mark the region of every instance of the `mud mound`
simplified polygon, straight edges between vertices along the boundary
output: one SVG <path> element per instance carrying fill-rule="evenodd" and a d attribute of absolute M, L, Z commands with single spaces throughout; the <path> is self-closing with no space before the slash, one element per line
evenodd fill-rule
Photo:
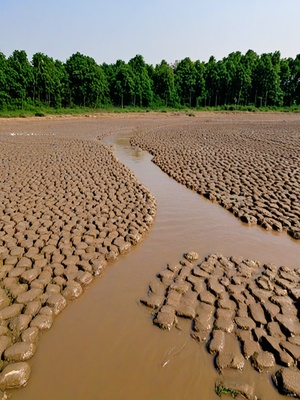
<path fill-rule="evenodd" d="M 154 156 L 153 161 L 166 173 L 175 180 L 227 209 L 242 221 L 248 224 L 257 224 L 268 230 L 287 231 L 294 239 L 300 239 L 300 174 L 299 165 L 300 137 L 299 124 L 294 122 L 287 124 L 280 122 L 268 124 L 261 122 L 238 122 L 234 124 L 229 120 L 224 119 L 224 124 L 198 122 L 170 127 L 161 127 L 139 135 L 130 140 L 132 144 L 148 151 Z"/>
<path fill-rule="evenodd" d="M 214 363 L 221 376 L 226 378 L 229 371 L 231 379 L 233 371 L 242 371 L 246 362 L 250 362 L 253 368 L 259 372 L 271 371 L 277 366 L 285 367 L 273 376 L 279 391 L 293 395 L 299 395 L 299 386 L 295 383 L 300 377 L 299 367 L 300 353 L 300 324 L 299 320 L 300 304 L 300 269 L 293 270 L 283 266 L 279 267 L 269 264 L 262 265 L 256 261 L 235 257 L 226 258 L 220 254 L 212 254 L 199 264 L 188 253 L 178 264 L 169 266 L 158 275 L 158 279 L 150 284 L 147 296 L 140 301 L 152 309 L 154 324 L 165 330 L 169 330 L 174 326 L 179 326 L 178 316 L 191 319 L 191 336 L 199 342 L 205 343 L 209 352 L 214 356 Z M 223 382 L 221 386 L 229 389 L 235 387 Z M 236 375 L 237 383 L 241 383 L 241 374 Z M 239 387 L 239 393 L 243 393 L 243 389 Z M 247 398 L 254 398 L 252 393 Z M 290 369 L 290 374 L 285 370 Z"/>
<path fill-rule="evenodd" d="M 117 161 L 110 150 L 96 141 L 76 140 L 48 135 L 6 135 L 1 137 L 0 200 L 0 370 L 0 390 L 25 385 L 31 372 L 27 362 L 35 353 L 39 332 L 50 328 L 56 315 L 62 311 L 69 300 L 79 297 L 95 276 L 101 274 L 108 262 L 129 251 L 131 247 L 139 242 L 152 224 L 156 209 L 155 201 L 146 188 L 139 184 L 131 172 Z"/>

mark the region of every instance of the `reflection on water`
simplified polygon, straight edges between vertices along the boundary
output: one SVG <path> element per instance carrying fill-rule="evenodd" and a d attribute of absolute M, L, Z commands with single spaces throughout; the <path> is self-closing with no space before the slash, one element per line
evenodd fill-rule
<path fill-rule="evenodd" d="M 113 139 L 109 135 L 109 137 L 104 138 L 103 143 L 111 147 L 115 153 L 116 155 L 116 150 L 121 148 L 127 155 L 131 160 L 133 162 L 137 161 L 137 162 L 145 160 L 146 158 L 150 159 L 152 158 L 148 153 L 137 147 L 131 147 L 129 143 L 130 136 L 118 137 Z"/>
<path fill-rule="evenodd" d="M 125 258 L 120 258 L 116 264 L 108 268 L 104 276 L 96 280 L 81 299 L 72 302 L 56 320 L 50 332 L 42 335 L 38 350 L 32 361 L 32 376 L 27 388 L 13 392 L 11 399 L 33 400 L 37 399 L 50 400 L 92 400 L 96 399 L 113 400 L 183 400 L 214 400 L 219 399 L 214 392 L 214 382 L 219 377 L 213 366 L 213 360 L 204 347 L 189 337 L 190 321 L 180 320 L 182 331 L 164 332 L 153 326 L 147 309 L 139 304 L 139 299 L 144 296 L 149 282 L 169 263 L 176 263 L 181 257 L 182 253 L 190 250 L 197 251 L 201 258 L 211 253 L 219 252 L 226 256 L 237 255 L 278 265 L 299 266 L 300 244 L 285 234 L 267 232 L 257 227 L 248 227 L 223 209 L 178 184 L 163 173 L 151 161 L 151 156 L 143 151 L 130 148 L 128 137 L 111 138 L 105 140 L 106 144 L 111 144 L 118 159 L 130 168 L 157 199 L 158 211 L 154 225 L 143 242 Z M 255 381 L 257 394 L 264 400 L 278 400 L 283 398 L 267 382 L 270 374 L 257 374 L 248 364 L 241 375 L 241 380 L 250 383 Z"/>

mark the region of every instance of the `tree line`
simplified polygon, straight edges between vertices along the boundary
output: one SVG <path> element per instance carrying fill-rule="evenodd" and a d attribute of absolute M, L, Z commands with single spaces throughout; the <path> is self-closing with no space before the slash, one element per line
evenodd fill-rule
<path fill-rule="evenodd" d="M 165 60 L 155 66 L 147 64 L 142 55 L 137 55 L 127 63 L 118 59 L 115 64 L 97 64 L 94 59 L 78 52 L 72 55 L 64 63 L 39 52 L 34 54 L 30 62 L 24 50 L 16 50 L 7 58 L 0 52 L 0 110 L 7 108 L 25 108 L 31 105 L 59 108 L 66 107 L 100 107 L 104 105 L 144 107 L 214 107 L 230 105 L 237 106 L 269 107 L 294 106 L 300 105 L 300 54 L 294 58 L 282 58 L 279 51 L 259 55 L 251 49 L 244 54 L 237 51 L 218 61 L 212 55 L 208 62 L 193 61 L 188 57 L 169 65 Z"/>

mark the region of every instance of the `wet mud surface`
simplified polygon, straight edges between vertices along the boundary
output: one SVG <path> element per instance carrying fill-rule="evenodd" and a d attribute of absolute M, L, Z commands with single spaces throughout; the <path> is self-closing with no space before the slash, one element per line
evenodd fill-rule
<path fill-rule="evenodd" d="M 138 147 L 146 147 L 143 141 L 165 131 L 168 148 L 176 147 L 183 154 L 181 169 L 185 174 L 184 186 L 195 184 L 185 152 L 176 140 L 168 142 L 168 136 L 179 132 L 192 133 L 209 130 L 218 150 L 216 132 L 231 131 L 237 136 L 253 127 L 259 143 L 259 132 L 284 132 L 296 149 L 299 116 L 198 114 L 196 118 L 174 115 L 154 116 L 145 114 L 138 116 L 111 116 L 23 121 L 0 121 L 1 189 L 0 217 L 1 275 L 1 389 L 27 383 L 31 367 L 33 372 L 26 389 L 11 391 L 12 399 L 35 399 L 47 383 L 47 399 L 84 398 L 90 399 L 102 396 L 107 399 L 124 398 L 165 399 L 198 398 L 199 389 L 205 398 L 217 399 L 213 386 L 224 387 L 268 400 L 283 398 L 274 389 L 275 384 L 284 391 L 297 390 L 293 382 L 297 381 L 298 366 L 295 356 L 299 344 L 290 340 L 299 334 L 288 330 L 297 328 L 297 281 L 291 282 L 285 274 L 297 275 L 299 248 L 297 240 L 297 201 L 289 195 L 298 189 L 286 162 L 291 187 L 280 198 L 289 204 L 290 212 L 283 217 L 291 223 L 275 230 L 270 220 L 279 222 L 267 198 L 259 205 L 270 226 L 261 224 L 269 233 L 257 227 L 258 218 L 252 214 L 251 224 L 246 218 L 237 219 L 216 204 L 210 187 L 203 194 L 215 204 L 186 189 L 152 168 L 147 157 Z M 193 249 L 198 252 L 201 260 L 209 254 L 237 263 L 230 274 L 225 268 L 222 283 L 193 274 L 198 262 L 190 261 L 193 266 L 184 279 L 193 295 L 188 300 L 198 305 L 194 311 L 186 301 L 178 311 L 170 311 L 180 296 L 180 287 L 174 288 L 170 304 L 166 304 L 166 291 L 159 306 L 167 306 L 175 322 L 180 314 L 188 316 L 179 319 L 180 330 L 162 332 L 150 324 L 137 304 L 154 273 L 161 273 L 161 265 L 185 251 Z M 100 141 L 104 136 L 113 135 L 134 135 L 136 165 L 128 165 L 135 168 L 138 179 L 115 159 L 114 149 L 103 146 Z M 194 338 L 202 339 L 202 318 L 196 323 L 200 303 L 215 307 L 208 339 L 200 343 Z M 255 284 L 259 292 L 270 291 L 269 308 L 280 312 L 272 317 L 251 291 Z M 226 283 L 237 286 L 239 279 L 246 294 L 246 307 L 232 298 Z M 233 273 L 248 260 L 259 260 L 247 281 Z M 204 344 L 218 345 L 223 334 L 227 337 L 225 349 L 218 358 L 217 348 L 213 361 Z M 254 343 L 258 356 L 244 354 L 244 336 L 238 336 L 238 331 L 251 333 L 249 350 Z M 231 204 L 244 212 L 248 200 L 256 195 L 240 197 L 243 189 L 240 183 L 237 207 L 235 193 Z M 156 143 L 167 163 L 177 162 L 178 154 L 169 157 L 160 138 Z M 197 290 L 194 278 L 203 279 L 207 289 L 201 298 Z M 296 328 L 291 327 L 281 316 L 288 310 L 292 313 Z M 283 335 L 278 345 L 268 342 L 272 327 L 273 336 L 279 332 Z M 219 298 L 217 282 L 223 287 L 230 300 Z M 233 387 L 243 378 L 244 383 L 255 381 L 255 387 Z M 283 304 L 270 300 L 277 296 L 286 297 L 291 304 Z M 70 299 L 79 297 L 88 286 L 87 294 L 65 308 Z M 295 157 L 293 171 L 297 181 L 299 164 Z M 263 308 L 263 313 L 252 304 L 251 296 Z M 249 320 L 239 320 L 240 307 Z M 164 286 L 176 277 L 164 276 Z M 218 170 L 221 176 L 226 175 L 220 163 Z M 166 199 L 160 199 L 160 192 L 166 192 Z M 284 287 L 287 283 L 296 284 L 295 288 Z M 200 152 L 196 139 L 194 153 Z M 266 278 L 270 268 L 275 276 Z M 100 272 L 103 279 L 93 279 Z M 278 207 L 281 216 L 287 211 Z M 235 302 L 235 313 L 229 308 Z M 49 334 L 40 335 L 51 327 Z M 252 164 L 247 165 L 251 175 Z M 287 231 L 293 239 L 280 230 Z M 265 339 L 259 340 L 264 331 Z"/>
<path fill-rule="evenodd" d="M 140 301 L 152 310 L 154 324 L 167 331 L 174 327 L 180 329 L 180 318 L 188 318 L 191 322 L 190 336 L 197 341 L 204 343 L 207 349 L 214 357 L 214 364 L 223 380 L 216 382 L 216 389 L 220 391 L 220 387 L 230 390 L 236 394 L 240 393 L 247 399 L 256 399 L 254 386 L 248 381 L 243 382 L 243 377 L 240 372 L 244 369 L 246 361 L 250 362 L 252 367 L 259 372 L 269 371 L 277 367 L 277 371 L 273 375 L 273 380 L 279 392 L 292 396 L 300 396 L 300 374 L 299 370 L 300 350 L 300 324 L 299 320 L 300 304 L 300 268 L 293 270 L 283 266 L 279 267 L 272 264 L 261 264 L 256 261 L 235 257 L 226 258 L 220 254 L 212 254 L 197 264 L 198 254 L 193 251 L 185 254 L 183 259 L 176 264 L 170 265 L 158 274 L 157 279 L 150 284 L 148 294 Z"/>
<path fill-rule="evenodd" d="M 299 157 L 300 147 L 299 120 L 275 122 L 271 124 L 265 121 L 244 121 L 238 118 L 235 122 L 228 120 L 223 124 L 219 122 L 202 121 L 194 124 L 179 124 L 171 129 L 167 127 L 161 127 L 134 137 L 131 141 L 132 145 L 138 146 L 154 155 L 153 161 L 166 173 L 178 182 L 217 203 L 232 213 L 236 217 L 250 225 L 258 224 L 267 230 L 285 231 L 295 239 L 300 239 L 300 180 Z"/>
<path fill-rule="evenodd" d="M 156 211 L 156 201 L 145 187 L 138 183 L 131 171 L 117 161 L 110 149 L 96 141 L 64 138 L 65 135 L 9 132 L 1 135 L 0 208 L 0 344 L 1 361 L 0 390 L 26 385 L 30 375 L 30 367 L 26 362 L 34 355 L 40 331 L 48 330 L 52 326 L 53 320 L 65 307 L 68 301 L 78 298 L 95 277 L 101 274 L 107 263 L 130 251 L 132 245 L 139 243 L 153 222 Z"/>

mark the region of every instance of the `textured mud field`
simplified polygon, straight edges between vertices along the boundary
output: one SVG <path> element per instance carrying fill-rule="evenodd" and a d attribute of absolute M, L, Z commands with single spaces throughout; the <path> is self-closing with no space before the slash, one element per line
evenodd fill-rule
<path fill-rule="evenodd" d="M 30 367 L 27 361 L 35 354 L 39 332 L 50 328 L 56 315 L 62 311 L 69 300 L 79 297 L 95 276 L 100 274 L 107 263 L 128 252 L 132 246 L 139 242 L 152 224 L 156 209 L 155 200 L 128 169 L 117 161 L 109 149 L 96 140 L 82 140 L 69 137 L 56 131 L 40 133 L 34 123 L 32 131 L 22 131 L 19 124 L 17 132 L 8 124 L 1 129 L 8 131 L 0 135 L 1 154 L 0 187 L 0 344 L 1 361 L 0 390 L 25 385 L 30 375 Z"/>
<path fill-rule="evenodd" d="M 281 393 L 300 397 L 300 381 L 299 364 L 300 356 L 299 289 L 299 271 L 273 265 L 266 265 L 236 257 L 226 258 L 221 255 L 212 255 L 195 267 L 185 260 L 174 266 L 170 266 L 159 275 L 160 280 L 150 284 L 148 294 L 141 301 L 153 310 L 153 323 L 166 330 L 178 325 L 178 316 L 191 319 L 191 336 L 198 341 L 205 343 L 209 352 L 215 354 L 214 365 L 224 378 L 227 371 L 240 370 L 244 368 L 245 360 L 250 360 L 251 365 L 260 372 L 279 366 L 273 376 L 273 382 Z M 235 120 L 205 120 L 170 127 L 160 127 L 133 137 L 130 144 L 148 151 L 154 156 L 152 161 L 175 180 L 225 208 L 242 221 L 250 225 L 260 225 L 263 229 L 287 233 L 295 239 L 300 239 L 300 165 L 299 161 L 300 147 L 300 129 L 299 120 L 270 122 L 261 118 L 254 121 L 243 121 L 242 117 Z M 248 385 L 239 385 L 240 378 L 238 374 L 233 381 L 216 383 L 216 391 L 242 395 L 247 398 L 255 398 L 254 390 Z"/>
<path fill-rule="evenodd" d="M 266 229 L 289 234 L 297 247 L 300 232 L 299 173 L 300 116 L 277 114 L 197 114 L 195 118 L 177 114 L 155 115 L 150 113 L 141 115 L 40 119 L 8 121 L 0 120 L 0 390 L 22 386 L 28 382 L 32 355 L 36 352 L 40 333 L 51 328 L 57 314 L 63 310 L 69 301 L 80 296 L 97 275 L 101 275 L 107 263 L 115 262 L 119 255 L 126 254 L 145 237 L 155 218 L 156 201 L 146 188 L 138 182 L 130 170 L 117 161 L 112 150 L 101 143 L 101 138 L 116 133 L 134 134 L 132 145 L 148 150 L 154 157 L 153 161 L 166 173 L 180 183 L 224 207 L 246 224 L 258 224 Z M 300 396 L 299 379 L 300 341 L 299 314 L 299 270 L 272 264 L 263 264 L 233 255 L 229 258 L 215 253 L 200 262 L 188 257 L 169 267 L 150 285 L 148 294 L 143 300 L 153 311 L 154 322 L 165 329 L 180 327 L 177 316 L 191 319 L 191 336 L 206 345 L 215 358 L 214 363 L 224 380 L 217 383 L 217 390 L 250 398 L 256 398 L 252 386 L 239 385 L 241 370 L 248 364 L 270 376 L 280 392 Z M 122 294 L 122 302 L 126 302 L 126 293 Z M 143 268 L 152 261 L 146 259 Z"/>
<path fill-rule="evenodd" d="M 224 207 L 241 220 L 249 224 L 257 224 L 268 230 L 285 231 L 295 239 L 300 239 L 300 167 L 299 163 L 300 145 L 300 133 L 299 118 L 295 117 L 286 121 L 276 121 L 276 117 L 265 116 L 265 120 L 261 116 L 253 120 L 237 116 L 236 121 L 224 118 L 223 123 L 221 117 L 213 121 L 204 120 L 189 124 L 179 124 L 171 129 L 167 127 L 161 127 L 133 138 L 131 143 L 148 151 L 154 156 L 153 161 L 166 173 L 180 183 Z"/>
<path fill-rule="evenodd" d="M 153 323 L 165 330 L 169 330 L 173 327 L 180 329 L 179 317 L 191 319 L 191 335 L 196 341 L 205 343 L 209 352 L 214 355 L 214 364 L 220 374 L 220 381 L 216 381 L 216 392 L 226 390 L 235 395 L 239 394 L 248 399 L 255 399 L 254 384 L 244 382 L 240 372 L 245 368 L 245 363 L 249 360 L 253 368 L 260 372 L 273 370 L 276 365 L 272 378 L 280 393 L 300 397 L 300 374 L 299 370 L 300 346 L 299 302 L 300 296 L 300 269 L 292 270 L 286 267 L 280 267 L 270 264 L 262 265 L 256 261 L 235 257 L 226 258 L 220 254 L 213 254 L 197 265 L 198 254 L 193 252 L 185 254 L 185 258 L 174 265 L 170 265 L 158 275 L 157 279 L 150 284 L 148 294 L 140 301 L 153 310 Z"/>

